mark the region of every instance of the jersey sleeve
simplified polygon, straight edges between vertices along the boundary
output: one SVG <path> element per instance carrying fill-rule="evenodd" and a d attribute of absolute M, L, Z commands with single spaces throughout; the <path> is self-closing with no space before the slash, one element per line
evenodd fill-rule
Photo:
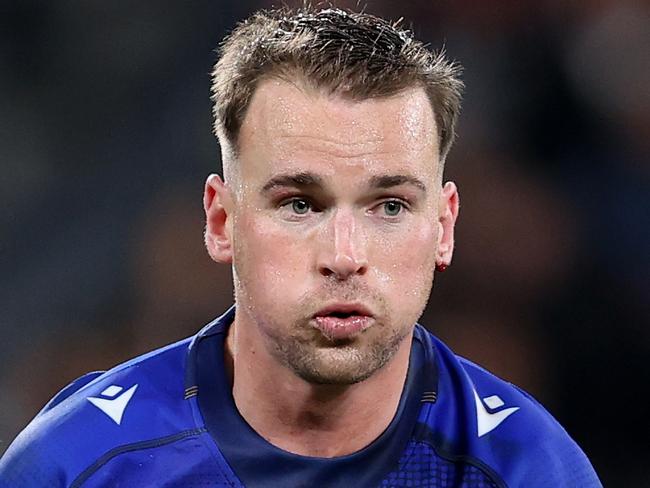
<path fill-rule="evenodd" d="M 53 397 L 26 428 L 22 431 L 10 446 L 0 460 L 0 488 L 9 488 L 22 487 L 27 488 L 46 487 L 59 487 L 68 486 L 71 481 L 66 473 L 66 467 L 61 464 L 60 450 L 66 447 L 50 440 L 50 431 L 53 427 L 50 412 L 68 398 L 102 374 L 102 372 L 93 372 L 85 375 L 72 382 Z"/>
<path fill-rule="evenodd" d="M 482 368 L 464 359 L 462 364 L 470 379 L 469 387 L 473 390 L 474 400 L 467 403 L 473 404 L 476 420 L 488 420 L 493 423 L 484 431 L 477 427 L 478 435 L 473 436 L 469 444 L 476 457 L 485 461 L 497 473 L 508 487 L 542 488 L 549 487 L 584 488 L 602 488 L 602 484 L 587 456 L 554 417 L 532 396 L 523 390 L 498 378 Z"/>
<path fill-rule="evenodd" d="M 0 460 L 0 488 L 33 487 L 108 486 L 87 484 L 86 480 L 93 474 L 103 475 L 107 472 L 117 480 L 133 457 L 121 455 L 128 452 L 138 451 L 178 440 L 172 449 L 181 449 L 189 443 L 181 441 L 195 438 L 200 431 L 192 414 L 192 410 L 184 395 L 184 368 L 189 338 L 140 356 L 118 365 L 104 373 L 91 373 L 78 379 L 59 392 L 17 437 Z"/>
<path fill-rule="evenodd" d="M 590 461 L 582 450 L 550 413 L 530 395 L 521 389 L 516 389 L 533 404 L 537 406 L 537 425 L 533 427 L 527 444 L 530 451 L 529 457 L 533 462 L 519 464 L 517 469 L 510 473 L 510 477 L 512 486 L 527 486 L 534 487 L 557 486 L 583 488 L 602 488 L 602 485 Z"/>

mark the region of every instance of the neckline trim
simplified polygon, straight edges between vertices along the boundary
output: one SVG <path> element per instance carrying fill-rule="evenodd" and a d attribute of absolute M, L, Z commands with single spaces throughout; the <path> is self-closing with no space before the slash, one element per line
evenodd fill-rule
<path fill-rule="evenodd" d="M 186 390 L 197 396 L 197 402 L 206 427 L 212 438 L 234 471 L 246 486 L 303 485 L 307 480 L 309 485 L 322 486 L 376 486 L 392 471 L 396 469 L 404 449 L 414 433 L 423 393 L 436 390 L 437 378 L 432 378 L 430 365 L 433 361 L 432 352 L 423 340 L 421 326 L 415 325 L 407 376 L 396 414 L 384 432 L 366 447 L 349 455 L 332 458 L 302 456 L 285 451 L 273 445 L 257 434 L 239 413 L 232 397 L 231 386 L 224 369 L 224 343 L 227 331 L 234 318 L 235 310 L 233 305 L 227 312 L 205 327 L 196 335 L 189 347 L 186 374 Z"/>

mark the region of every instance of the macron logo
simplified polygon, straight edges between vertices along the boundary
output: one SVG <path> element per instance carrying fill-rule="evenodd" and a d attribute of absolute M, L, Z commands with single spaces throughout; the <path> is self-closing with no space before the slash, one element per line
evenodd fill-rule
<path fill-rule="evenodd" d="M 139 384 L 135 384 L 127 390 L 122 393 L 123 387 L 115 385 L 111 385 L 101 392 L 101 396 L 109 398 L 93 397 L 87 397 L 88 401 L 98 408 L 112 419 L 116 424 L 120 425 L 125 409 L 135 392 Z"/>
<path fill-rule="evenodd" d="M 493 413 L 488 412 L 486 408 L 474 389 L 474 393 L 477 415 L 477 428 L 478 438 L 490 432 L 496 428 L 507 418 L 521 407 L 516 407 L 504 408 Z M 503 406 L 504 404 L 503 400 L 498 395 L 493 395 L 482 400 L 493 410 Z"/>

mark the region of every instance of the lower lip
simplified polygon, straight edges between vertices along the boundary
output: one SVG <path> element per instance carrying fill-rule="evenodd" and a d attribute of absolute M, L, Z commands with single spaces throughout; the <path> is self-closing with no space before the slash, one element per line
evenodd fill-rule
<path fill-rule="evenodd" d="M 314 318 L 316 328 L 320 330 L 322 334 L 331 340 L 335 340 L 348 339 L 370 327 L 373 319 L 369 316 L 352 316 L 344 318 L 329 316 L 318 316 Z"/>

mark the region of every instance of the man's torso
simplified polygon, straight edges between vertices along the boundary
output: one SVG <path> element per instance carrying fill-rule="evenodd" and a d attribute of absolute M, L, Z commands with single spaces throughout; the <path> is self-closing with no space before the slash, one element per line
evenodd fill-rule
<path fill-rule="evenodd" d="M 361 451 L 338 458 L 328 459 L 299 456 L 278 449 L 257 435 L 237 412 L 223 366 L 223 342 L 233 314 L 232 309 L 193 337 L 133 360 L 104 373 L 94 373 L 76 381 L 53 399 L 16 440 L 0 462 L 0 486 L 69 486 L 80 487 L 121 486 L 375 486 L 484 487 L 601 486 L 585 455 L 550 415 L 528 395 L 473 364 L 459 358 L 419 325 L 415 328 L 408 377 L 396 417 L 382 435 Z"/>

